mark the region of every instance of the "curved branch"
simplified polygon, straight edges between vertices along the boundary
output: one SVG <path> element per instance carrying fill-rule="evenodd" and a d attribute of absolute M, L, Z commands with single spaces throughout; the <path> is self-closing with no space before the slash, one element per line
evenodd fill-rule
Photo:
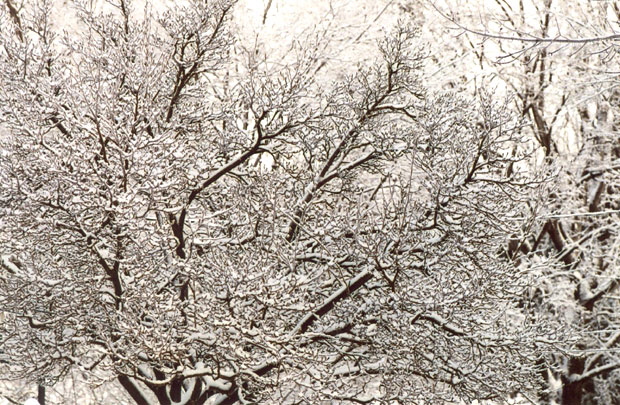
<path fill-rule="evenodd" d="M 620 34 L 614 34 L 585 38 L 569 38 L 562 36 L 557 36 L 552 38 L 535 36 L 530 33 L 523 33 L 526 37 L 513 36 L 497 34 L 475 30 L 467 27 L 459 23 L 453 18 L 451 18 L 443 12 L 432 2 L 431 4 L 440 15 L 464 31 L 475 35 L 493 39 L 530 43 L 543 43 L 550 44 L 554 43 L 569 44 L 584 44 L 608 41 L 616 41 L 620 40 Z"/>

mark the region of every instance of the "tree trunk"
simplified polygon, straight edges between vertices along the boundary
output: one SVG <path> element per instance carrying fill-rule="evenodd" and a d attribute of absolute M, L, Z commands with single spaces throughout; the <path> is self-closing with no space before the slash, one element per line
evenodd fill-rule
<path fill-rule="evenodd" d="M 42 385 L 38 385 L 38 392 L 37 399 L 40 405 L 45 405 L 45 387 Z"/>
<path fill-rule="evenodd" d="M 563 384 L 561 396 L 561 405 L 581 405 L 584 401 L 584 396 L 594 392 L 595 387 L 591 378 L 581 379 L 577 381 L 572 381 L 569 376 L 576 375 L 581 375 L 585 369 L 585 358 L 570 358 L 568 364 L 568 371 L 566 375 L 562 377 L 562 382 Z"/>
<path fill-rule="evenodd" d="M 567 379 L 563 378 L 563 384 L 561 398 L 561 405 L 581 405 L 582 401 L 583 393 L 583 382 L 572 382 Z"/>

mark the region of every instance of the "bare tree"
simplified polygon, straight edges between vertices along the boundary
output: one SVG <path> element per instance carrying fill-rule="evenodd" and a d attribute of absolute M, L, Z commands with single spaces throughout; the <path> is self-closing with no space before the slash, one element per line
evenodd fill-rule
<path fill-rule="evenodd" d="M 619 281 L 617 256 L 618 238 L 618 161 L 619 157 L 617 118 L 614 113 L 618 104 L 617 49 L 617 21 L 620 17 L 620 9 L 615 2 L 586 2 L 570 5 L 556 1 L 534 2 L 522 1 L 497 1 L 477 23 L 458 13 L 442 12 L 462 34 L 478 36 L 477 42 L 497 41 L 501 53 L 481 56 L 487 66 L 493 66 L 518 97 L 517 109 L 531 122 L 531 132 L 548 164 L 559 169 L 558 188 L 548 195 L 550 211 L 513 253 L 516 259 L 523 260 L 526 254 L 548 262 L 548 269 L 538 272 L 542 283 L 530 296 L 532 306 L 542 313 L 568 317 L 575 332 L 582 336 L 578 342 L 548 358 L 551 377 L 561 384 L 557 397 L 542 394 L 541 399 L 546 402 L 558 399 L 562 404 L 619 403 L 620 359 L 617 354 L 620 341 L 617 290 Z"/>
<path fill-rule="evenodd" d="M 523 123 L 509 112 L 507 104 L 483 95 L 474 102 L 450 93 L 432 92 L 422 87 L 420 73 L 427 54 L 416 45 L 417 31 L 401 25 L 379 45 L 378 62 L 335 84 L 314 83 L 316 45 L 297 46 L 293 61 L 271 61 L 257 49 L 247 55 L 237 74 L 231 74 L 229 18 L 233 1 L 191 1 L 160 16 L 149 11 L 139 19 L 128 2 L 121 0 L 96 13 L 86 5 L 77 6 L 81 27 L 72 37 L 58 35 L 50 22 L 50 3 L 25 4 L 19 14 L 3 13 L 1 23 L 21 27 L 0 32 L 0 121 L 3 127 L 0 167 L 0 212 L 2 261 L 0 304 L 7 317 L 0 328 L 3 377 L 61 380 L 72 367 L 90 374 L 92 379 L 113 377 L 140 404 L 318 403 L 319 399 L 367 403 L 492 399 L 531 394 L 539 382 L 535 360 L 564 338 L 552 320 L 531 316 L 519 309 L 519 300 L 531 283 L 526 268 L 509 259 L 503 246 L 530 225 L 540 209 L 535 199 L 545 180 L 526 169 L 531 150 L 521 133 Z"/>

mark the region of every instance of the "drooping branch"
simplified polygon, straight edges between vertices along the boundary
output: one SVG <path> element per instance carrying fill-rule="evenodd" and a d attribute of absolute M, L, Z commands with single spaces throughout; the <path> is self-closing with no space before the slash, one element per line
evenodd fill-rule
<path fill-rule="evenodd" d="M 440 8 L 433 3 L 432 4 L 435 10 L 444 18 L 464 31 L 481 37 L 495 39 L 505 41 L 510 41 L 539 44 L 550 44 L 554 43 L 563 44 L 576 44 L 581 45 L 591 43 L 610 41 L 616 41 L 620 40 L 620 34 L 613 34 L 590 37 L 582 38 L 572 38 L 561 35 L 554 37 L 543 37 L 537 36 L 529 32 L 516 31 L 518 36 L 505 35 L 472 29 L 458 22 L 456 18 L 451 17 L 445 14 Z"/>

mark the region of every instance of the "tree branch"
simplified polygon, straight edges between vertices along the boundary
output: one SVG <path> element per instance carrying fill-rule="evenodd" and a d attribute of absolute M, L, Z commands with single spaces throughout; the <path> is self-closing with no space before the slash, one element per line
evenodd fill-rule
<path fill-rule="evenodd" d="M 289 334 L 289 336 L 294 336 L 300 334 L 305 333 L 308 329 L 320 316 L 324 315 L 334 308 L 336 304 L 343 299 L 350 296 L 373 277 L 371 273 L 365 270 L 347 282 L 346 285 L 340 288 L 324 301 L 318 308 L 304 316 L 298 323 L 294 329 Z"/>

